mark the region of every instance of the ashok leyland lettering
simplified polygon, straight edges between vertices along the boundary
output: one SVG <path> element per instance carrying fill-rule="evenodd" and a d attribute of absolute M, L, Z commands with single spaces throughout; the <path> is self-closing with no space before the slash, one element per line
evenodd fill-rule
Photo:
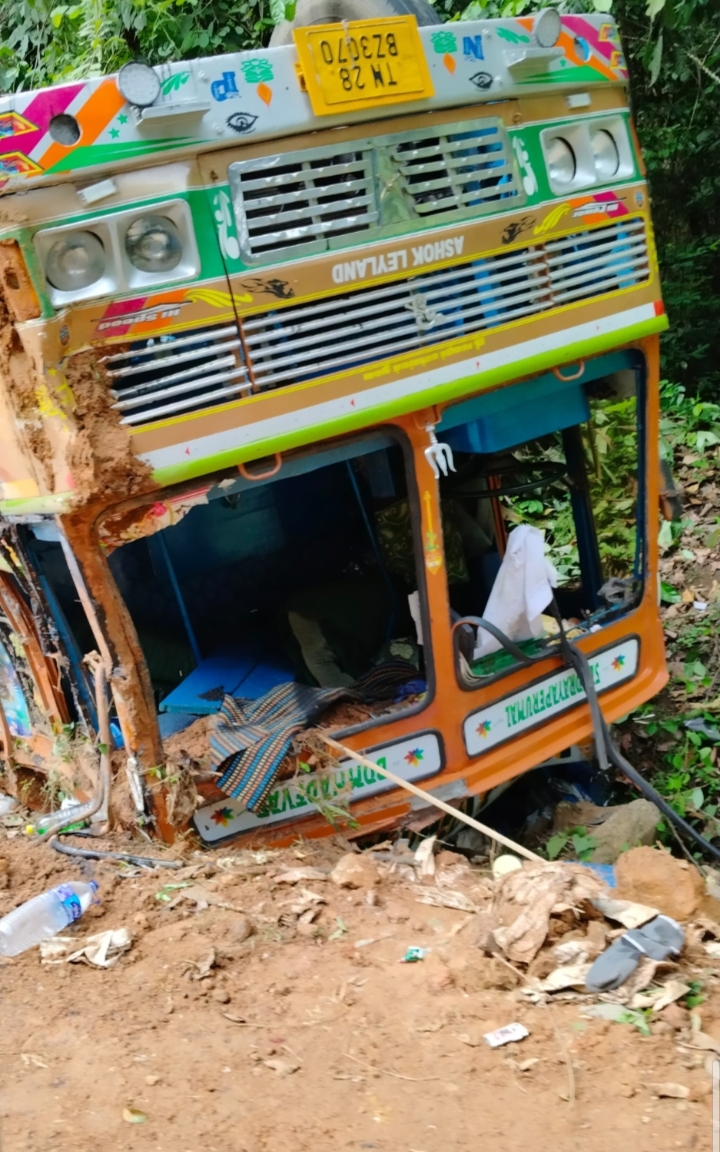
<path fill-rule="evenodd" d="M 613 18 L 556 13 L 444 25 L 423 0 L 378 0 L 369 19 L 314 23 L 328 12 L 301 0 L 294 23 L 278 30 L 269 49 L 158 66 L 130 63 L 115 75 L 2 98 L 0 105 L 2 364 L 0 368 L 0 735 L 7 787 L 37 803 L 52 787 L 83 800 L 94 788 L 88 736 L 103 730 L 103 706 L 85 658 L 96 651 L 111 689 L 109 728 L 118 784 L 127 778 L 129 806 L 168 840 L 191 820 L 207 844 L 235 836 L 324 835 L 344 803 L 363 832 L 419 818 L 409 799 L 357 762 L 328 766 L 313 726 L 327 726 L 353 750 L 444 798 L 478 797 L 591 735 L 581 681 L 563 665 L 551 613 L 519 640 L 533 667 L 482 641 L 477 625 L 521 540 L 552 510 L 566 537 L 547 540 L 558 609 L 586 654 L 608 720 L 627 713 L 662 687 L 666 676 L 657 602 L 658 336 L 665 327 L 644 171 L 627 104 L 627 71 Z M 607 548 L 601 460 L 606 427 L 621 427 L 634 448 L 632 497 L 609 513 L 622 518 L 623 540 Z"/>

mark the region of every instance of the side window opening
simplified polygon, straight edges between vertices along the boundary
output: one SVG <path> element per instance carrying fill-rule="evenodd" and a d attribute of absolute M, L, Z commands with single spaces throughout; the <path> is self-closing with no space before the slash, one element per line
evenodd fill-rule
<path fill-rule="evenodd" d="M 485 616 L 513 533 L 523 525 L 543 534 L 545 558 L 556 571 L 555 604 L 567 628 L 589 632 L 635 606 L 643 593 L 645 536 L 643 510 L 643 392 L 629 394 L 627 377 L 635 373 L 622 373 L 568 389 L 559 406 L 550 399 L 537 426 L 542 435 L 493 451 L 493 434 L 484 435 L 482 420 L 458 425 L 440 436 L 453 448 L 456 472 L 441 480 L 441 500 L 451 608 L 454 619 Z M 468 687 L 515 668 L 516 660 L 483 630 L 464 623 L 456 629 L 456 658 L 461 681 Z M 552 589 L 533 629 L 518 624 L 518 634 L 510 635 L 529 656 L 540 655 L 558 633 Z M 516 420 L 515 434 L 529 423 L 511 411 L 508 427 L 502 430 L 503 413 L 496 415 L 497 438 L 513 438 L 512 419 Z M 531 596 L 519 575 L 516 588 L 518 600 Z M 543 561 L 523 550 L 525 562 L 536 570 Z M 497 589 L 487 619 L 497 607 Z"/>

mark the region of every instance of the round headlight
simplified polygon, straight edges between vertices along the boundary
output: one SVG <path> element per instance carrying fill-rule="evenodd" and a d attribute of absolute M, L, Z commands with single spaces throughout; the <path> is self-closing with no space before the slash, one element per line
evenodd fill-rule
<path fill-rule="evenodd" d="M 142 108 L 151 106 L 159 97 L 161 89 L 160 81 L 153 68 L 136 60 L 123 65 L 119 72 L 116 81 L 119 92 L 129 104 Z"/>
<path fill-rule="evenodd" d="M 50 284 L 59 291 L 70 293 L 83 289 L 93 284 L 103 276 L 106 266 L 105 252 L 102 243 L 92 232 L 79 231 L 67 234 L 53 244 L 48 253 L 45 264 L 45 274 Z"/>
<path fill-rule="evenodd" d="M 556 137 L 549 141 L 546 150 L 548 170 L 551 181 L 558 185 L 565 185 L 571 183 L 575 176 L 576 170 L 576 159 L 573 149 L 563 137 Z"/>
<path fill-rule="evenodd" d="M 125 237 L 125 246 L 128 258 L 133 265 L 140 270 L 151 273 L 160 273 L 172 271 L 179 263 L 183 254 L 183 246 L 179 231 L 172 220 L 163 216 L 145 216 L 137 219 L 130 225 Z"/>
<path fill-rule="evenodd" d="M 562 31 L 562 22 L 559 12 L 553 8 L 548 8 L 540 12 L 535 18 L 533 25 L 533 33 L 535 41 L 540 47 L 549 48 L 556 45 Z"/>
<path fill-rule="evenodd" d="M 601 180 L 608 180 L 613 178 L 617 173 L 620 166 L 620 158 L 617 145 L 611 133 L 605 130 L 599 130 L 592 135 L 592 146 L 597 174 Z"/>

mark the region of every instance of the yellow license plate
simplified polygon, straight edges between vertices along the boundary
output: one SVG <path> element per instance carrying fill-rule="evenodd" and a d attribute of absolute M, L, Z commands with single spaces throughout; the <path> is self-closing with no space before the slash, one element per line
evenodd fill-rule
<path fill-rule="evenodd" d="M 316 115 L 326 115 L 429 98 L 435 93 L 415 17 L 408 16 L 305 27 L 293 31 L 306 88 Z"/>

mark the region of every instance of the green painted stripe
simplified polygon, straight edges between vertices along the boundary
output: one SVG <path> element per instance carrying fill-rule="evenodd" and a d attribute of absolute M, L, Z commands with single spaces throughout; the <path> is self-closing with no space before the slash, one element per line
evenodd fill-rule
<path fill-rule="evenodd" d="M 139 157 L 148 157 L 156 152 L 163 153 L 169 150 L 192 146 L 195 143 L 191 137 L 176 138 L 163 138 L 151 141 L 136 141 L 123 144 L 94 144 L 78 148 L 72 155 L 73 169 L 67 169 L 68 157 L 63 158 L 44 171 L 44 175 L 67 172 L 102 164 L 112 164 Z"/>
<path fill-rule="evenodd" d="M 511 365 L 504 365 L 485 373 L 474 374 L 444 385 L 430 387 L 399 400 L 379 405 L 362 413 L 346 415 L 312 428 L 289 432 L 271 439 L 258 440 L 255 444 L 225 451 L 198 461 L 179 464 L 153 472 L 153 479 L 163 487 L 175 484 L 243 463 L 378 424 L 439 403 L 446 403 L 507 382 L 511 373 L 513 379 L 533 376 L 557 366 L 559 352 L 555 349 L 539 355 L 522 358 Z M 661 315 L 646 322 L 591 339 L 566 345 L 562 350 L 563 363 L 576 362 L 661 332 L 668 327 L 667 316 Z"/>
<path fill-rule="evenodd" d="M 0 502 L 0 515 L 56 515 L 70 511 L 76 499 L 74 493 L 70 492 L 28 499 L 13 499 Z"/>

